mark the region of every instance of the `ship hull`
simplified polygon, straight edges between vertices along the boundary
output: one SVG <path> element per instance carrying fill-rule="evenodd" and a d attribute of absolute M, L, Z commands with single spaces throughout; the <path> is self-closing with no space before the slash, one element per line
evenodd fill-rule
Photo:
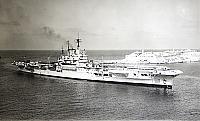
<path fill-rule="evenodd" d="M 156 78 L 148 79 L 141 79 L 127 78 L 113 77 L 97 76 L 93 74 L 85 72 L 81 72 L 64 70 L 61 72 L 46 70 L 45 70 L 34 69 L 34 71 L 32 71 L 25 69 L 18 69 L 18 71 L 25 73 L 34 74 L 38 75 L 54 77 L 63 78 L 73 79 L 82 80 L 92 81 L 99 82 L 114 83 L 129 84 L 139 86 L 155 87 L 162 88 L 172 89 L 173 82 L 172 78 L 169 78 L 164 81 L 161 80 L 155 77 Z"/>

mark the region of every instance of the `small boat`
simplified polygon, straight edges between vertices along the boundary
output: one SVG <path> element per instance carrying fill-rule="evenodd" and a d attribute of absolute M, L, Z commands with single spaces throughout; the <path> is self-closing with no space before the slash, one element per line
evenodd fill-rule
<path fill-rule="evenodd" d="M 17 71 L 28 73 L 49 76 L 65 78 L 77 79 L 82 80 L 95 81 L 106 82 L 119 83 L 123 83 L 137 85 L 142 85 L 146 86 L 159 87 L 167 89 L 172 89 L 173 83 L 173 78 L 184 72 L 179 70 L 171 69 L 164 66 L 143 66 L 139 65 L 135 66 L 116 66 L 118 67 L 111 66 L 107 66 L 100 62 L 95 62 L 94 60 L 90 60 L 88 59 L 88 55 L 86 55 L 86 51 L 81 49 L 80 46 L 81 39 L 79 37 L 75 40 L 77 45 L 75 49 L 74 48 L 70 48 L 69 44 L 69 40 L 68 43 L 67 52 L 65 55 L 63 48 L 62 51 L 61 55 L 58 59 L 57 62 L 51 63 L 47 63 L 28 61 L 16 61 L 12 63 L 17 66 Z"/>

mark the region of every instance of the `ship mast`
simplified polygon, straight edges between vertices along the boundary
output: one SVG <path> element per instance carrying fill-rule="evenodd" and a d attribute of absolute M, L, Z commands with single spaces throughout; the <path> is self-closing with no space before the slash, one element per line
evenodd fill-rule
<path fill-rule="evenodd" d="M 62 45 L 62 47 L 61 54 L 64 55 L 64 50 Z"/>
<path fill-rule="evenodd" d="M 81 40 L 79 36 L 79 31 L 78 34 L 78 38 L 76 39 L 77 45 L 77 50 L 79 50 Z"/>
<path fill-rule="evenodd" d="M 69 46 L 69 39 L 67 42 L 68 54 L 70 57 L 70 46 L 69 48 L 70 44 Z"/>

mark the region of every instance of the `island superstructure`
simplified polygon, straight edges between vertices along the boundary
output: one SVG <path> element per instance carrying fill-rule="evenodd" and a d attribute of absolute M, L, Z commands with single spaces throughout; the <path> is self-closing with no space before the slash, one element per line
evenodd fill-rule
<path fill-rule="evenodd" d="M 32 74 L 36 74 L 40 75 L 57 77 L 83 80 L 94 81 L 108 82 L 117 83 L 123 83 L 139 85 L 158 87 L 172 89 L 174 76 L 175 77 L 182 73 L 182 71 L 168 68 L 169 67 L 161 66 L 148 66 L 144 65 L 124 66 L 107 66 L 102 62 L 98 62 L 91 60 L 88 59 L 88 55 L 86 55 L 86 51 L 81 49 L 80 46 L 81 39 L 79 37 L 75 40 L 76 42 L 76 48 L 70 48 L 69 44 L 69 40 L 68 43 L 67 52 L 68 53 L 64 54 L 64 50 L 62 48 L 62 53 L 60 57 L 58 58 L 57 62 L 51 63 L 47 63 L 28 61 L 24 61 L 14 62 L 13 64 L 17 66 L 18 71 Z"/>

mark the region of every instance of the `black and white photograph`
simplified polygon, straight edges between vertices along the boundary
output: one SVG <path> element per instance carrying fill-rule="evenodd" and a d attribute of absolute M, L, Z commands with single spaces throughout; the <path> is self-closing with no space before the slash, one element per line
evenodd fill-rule
<path fill-rule="evenodd" d="M 0 120 L 85 120 L 107 120 L 111 121 L 118 120 L 182 120 L 195 121 L 200 120 L 200 0 L 0 0 Z"/>

